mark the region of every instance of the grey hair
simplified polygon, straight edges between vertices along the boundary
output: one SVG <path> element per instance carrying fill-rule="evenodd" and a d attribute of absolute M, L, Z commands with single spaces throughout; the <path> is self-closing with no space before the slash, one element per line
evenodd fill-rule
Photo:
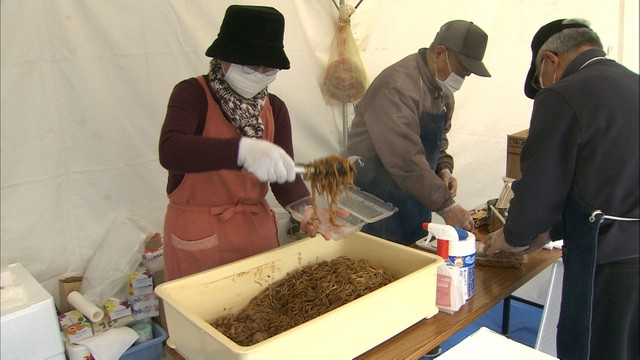
<path fill-rule="evenodd" d="M 536 57 L 536 63 L 539 65 L 542 59 L 542 54 L 546 51 L 552 52 L 558 55 L 563 55 L 572 52 L 585 45 L 593 46 L 602 50 L 603 48 L 601 41 L 598 35 L 591 28 L 569 28 L 561 31 L 551 36 L 542 46 Z M 586 20 L 582 19 L 565 19 L 562 24 L 570 24 L 579 23 L 588 26 L 591 24 Z"/>

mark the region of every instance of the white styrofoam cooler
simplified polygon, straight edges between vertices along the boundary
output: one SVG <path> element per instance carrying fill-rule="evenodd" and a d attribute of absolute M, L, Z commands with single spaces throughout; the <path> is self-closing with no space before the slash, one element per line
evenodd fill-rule
<path fill-rule="evenodd" d="M 304 239 L 267 252 L 196 274 L 159 285 L 155 291 L 163 300 L 171 343 L 182 356 L 189 360 L 208 359 L 352 359 L 381 343 L 422 319 L 435 315 L 438 311 L 435 301 L 437 267 L 443 260 L 435 255 L 358 232 L 342 240 L 326 240 L 320 236 Z M 239 312 L 254 297 L 270 284 L 285 277 L 294 270 L 325 260 L 330 260 L 340 256 L 367 259 L 383 267 L 399 280 L 321 316 L 252 346 L 240 346 L 208 324 L 219 316 Z"/>
<path fill-rule="evenodd" d="M 0 356 L 2 360 L 44 359 L 53 360 L 65 360 L 65 354 L 53 298 L 27 270 L 19 263 L 8 265 L 8 270 L 15 280 L 15 286 L 22 296 L 20 301 L 11 302 L 10 306 L 5 305 L 11 300 L 3 295 L 1 318 L 1 347 Z M 6 287 L 1 291 L 9 291 L 10 287 Z"/>

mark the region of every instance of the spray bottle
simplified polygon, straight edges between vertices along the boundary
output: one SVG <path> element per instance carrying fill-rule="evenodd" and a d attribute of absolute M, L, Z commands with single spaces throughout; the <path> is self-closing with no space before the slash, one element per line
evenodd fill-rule
<path fill-rule="evenodd" d="M 432 234 L 437 240 L 437 255 L 443 258 L 447 267 L 457 269 L 463 281 L 465 288 L 465 300 L 469 299 L 473 294 L 474 290 L 476 247 L 476 240 L 474 235 L 459 227 L 448 225 L 424 222 L 422 227 L 429 232 L 427 239 L 431 238 Z"/>
<path fill-rule="evenodd" d="M 457 242 L 468 238 L 468 233 L 463 229 L 459 227 L 455 227 L 447 225 L 425 222 L 423 224 L 423 229 L 426 230 L 437 239 L 437 254 L 446 261 L 449 260 L 449 242 Z M 430 239 L 430 236 L 426 237 Z"/>

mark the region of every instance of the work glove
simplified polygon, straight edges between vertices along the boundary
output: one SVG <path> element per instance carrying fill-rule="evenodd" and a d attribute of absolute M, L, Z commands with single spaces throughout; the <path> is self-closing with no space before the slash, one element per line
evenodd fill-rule
<path fill-rule="evenodd" d="M 454 204 L 436 213 L 442 217 L 445 221 L 447 225 L 456 226 L 461 227 L 468 231 L 472 231 L 475 226 L 474 222 L 471 216 L 468 211 L 458 204 L 454 202 Z"/>
<path fill-rule="evenodd" d="M 247 137 L 243 137 L 240 141 L 239 146 L 237 164 L 255 175 L 261 182 L 276 182 L 280 184 L 287 182 L 293 182 L 296 177 L 294 160 L 280 147 L 266 140 Z"/>

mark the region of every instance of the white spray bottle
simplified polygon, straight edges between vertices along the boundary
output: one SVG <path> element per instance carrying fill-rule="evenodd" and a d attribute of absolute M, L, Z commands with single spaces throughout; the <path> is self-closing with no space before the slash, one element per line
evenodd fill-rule
<path fill-rule="evenodd" d="M 468 238 L 468 232 L 461 228 L 448 225 L 425 222 L 423 224 L 423 229 L 425 229 L 437 239 L 437 254 L 445 260 L 449 260 L 449 242 L 457 242 Z M 428 234 L 427 239 L 431 238 Z"/>
<path fill-rule="evenodd" d="M 474 235 L 459 227 L 448 225 L 423 222 L 423 228 L 429 232 L 427 239 L 433 235 L 437 240 L 437 255 L 443 258 L 446 266 L 458 269 L 460 275 L 463 281 L 465 290 L 465 300 L 469 299 L 474 293 L 475 269 L 476 247 L 476 240 Z"/>

